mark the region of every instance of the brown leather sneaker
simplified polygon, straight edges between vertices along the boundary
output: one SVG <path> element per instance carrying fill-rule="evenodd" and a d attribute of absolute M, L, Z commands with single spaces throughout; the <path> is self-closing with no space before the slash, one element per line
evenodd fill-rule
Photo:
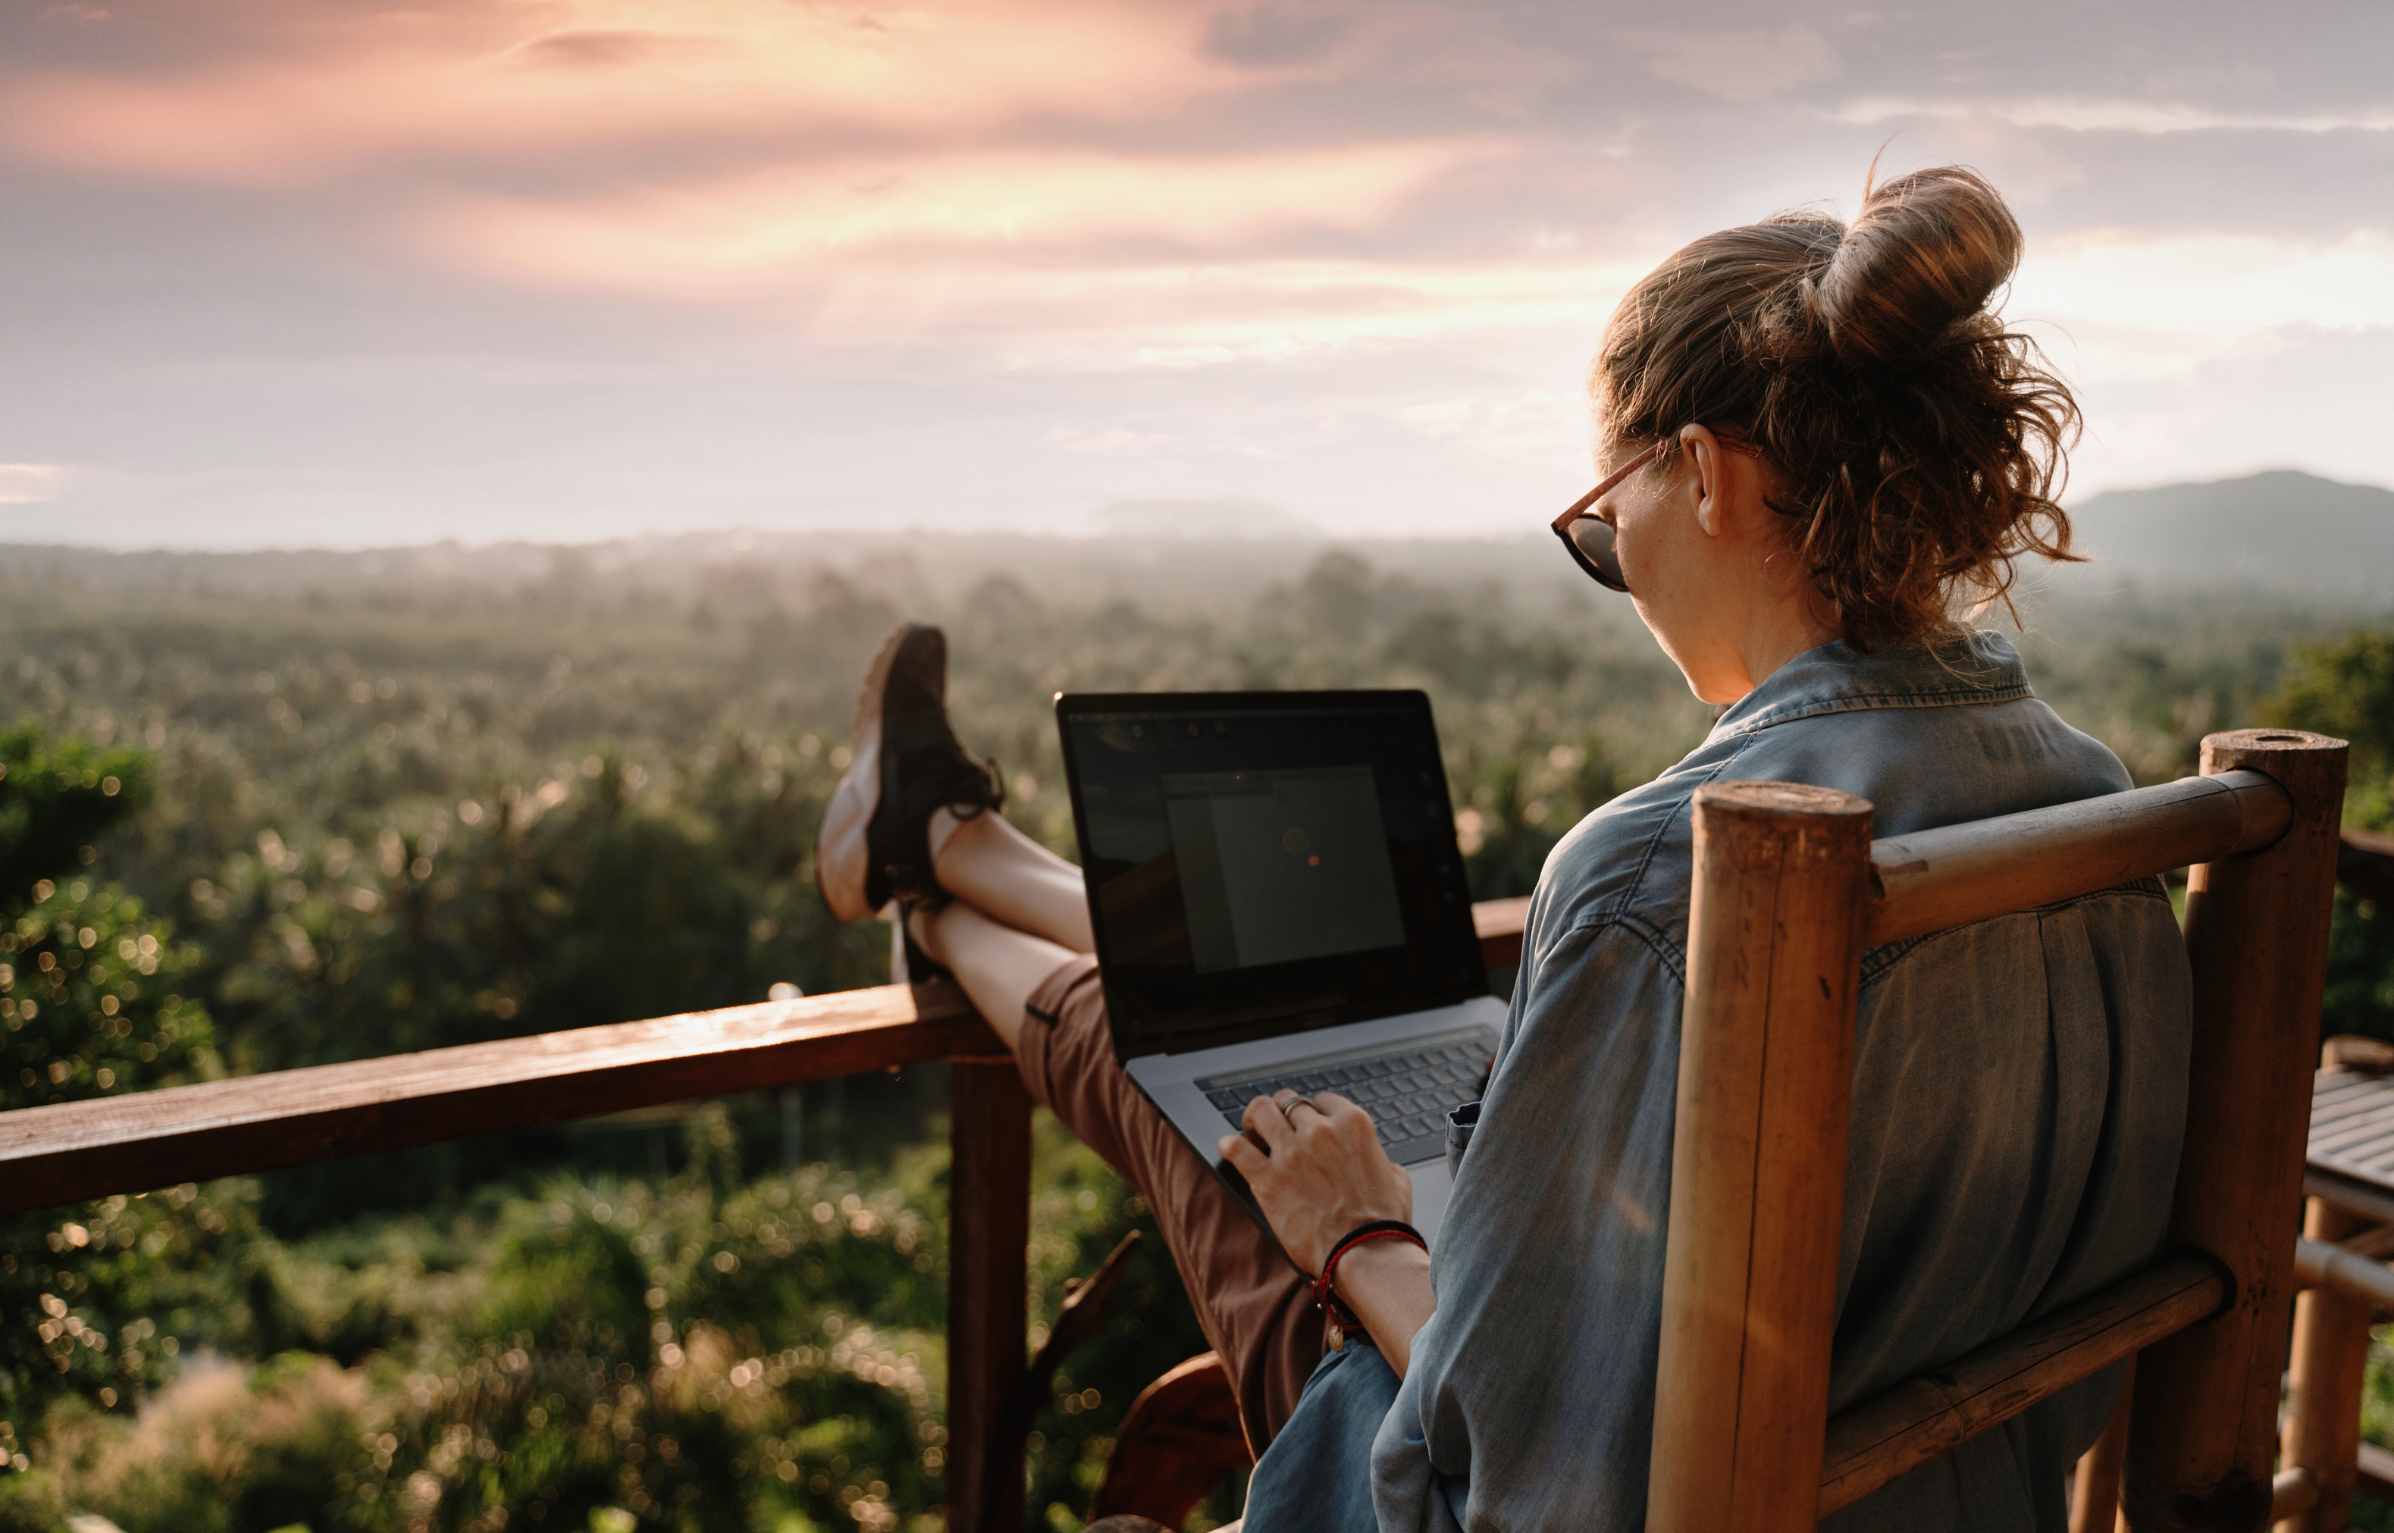
<path fill-rule="evenodd" d="M 1003 804 L 1002 783 L 993 767 L 966 754 L 944 714 L 946 641 L 937 627 L 903 623 L 890 635 L 868 671 L 859 699 L 848 768 L 830 796 L 817 846 L 816 875 L 819 890 L 835 917 L 847 922 L 873 915 L 898 897 L 937 898 L 928 844 L 928 822 L 933 811 L 944 806 L 963 819 Z"/>

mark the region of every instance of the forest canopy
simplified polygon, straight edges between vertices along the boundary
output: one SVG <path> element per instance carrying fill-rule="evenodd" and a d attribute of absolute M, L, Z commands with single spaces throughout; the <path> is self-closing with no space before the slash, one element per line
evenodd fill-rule
<path fill-rule="evenodd" d="M 1710 720 L 1630 612 L 1543 545 L 1082 544 L 999 538 L 963 550 L 862 535 L 838 540 L 217 556 L 5 550 L 0 577 L 0 1107 L 879 983 L 884 938 L 828 921 L 807 860 L 866 657 L 899 616 L 945 623 L 954 643 L 953 707 L 969 746 L 1003 764 L 1012 815 L 1059 852 L 1073 851 L 1048 699 L 1062 688 L 1421 686 L 1433 698 L 1474 892 L 1527 893 L 1548 848 L 1584 813 L 1692 748 Z M 95 1203 L 0 1226 L 0 1530 L 95 1510 L 127 1529 L 935 1527 L 944 1353 L 943 1072 L 923 1070 Z M 2206 730 L 2263 723 L 2318 727 L 2354 741 L 2353 825 L 2394 827 L 2394 609 L 2055 578 L 2027 595 L 2021 648 L 2038 691 L 2150 782 L 2189 773 Z M 1050 1527 L 1076 1527 L 1129 1392 L 1202 1344 L 1159 1246 L 1147 1243 L 1106 1338 L 1072 1357 L 1039 1424 L 1032 1501 Z M 1087 1152 L 1042 1131 L 1033 1260 L 1041 1316 L 1143 1213 Z M 2340 903 L 2328 1026 L 2394 1037 L 2394 916 L 2349 896 Z"/>

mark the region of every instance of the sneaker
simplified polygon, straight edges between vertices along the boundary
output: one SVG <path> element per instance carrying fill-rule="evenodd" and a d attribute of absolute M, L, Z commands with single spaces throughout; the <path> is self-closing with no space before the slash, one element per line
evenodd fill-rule
<path fill-rule="evenodd" d="M 929 817 L 941 807 L 965 819 L 1003 804 L 1003 790 L 995 768 L 966 754 L 944 713 L 946 641 L 937 627 L 903 623 L 892 633 L 872 663 L 859 698 L 849 766 L 830 797 L 818 842 L 816 872 L 819 891 L 836 919 L 853 922 L 881 911 L 895 898 L 928 896 L 936 892 L 928 840 Z"/>

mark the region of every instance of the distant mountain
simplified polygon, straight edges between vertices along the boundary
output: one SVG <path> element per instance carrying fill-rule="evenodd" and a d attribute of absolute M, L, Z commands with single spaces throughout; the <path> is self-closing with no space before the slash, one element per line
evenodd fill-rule
<path fill-rule="evenodd" d="M 908 526 L 760 530 L 725 529 L 651 534 L 579 544 L 445 542 L 383 549 L 145 550 L 0 543 L 0 603 L 14 590 L 67 591 L 82 585 L 199 594 L 310 592 L 329 605 L 383 590 L 503 591 L 595 580 L 682 589 L 736 582 L 808 601 L 817 575 L 833 570 L 876 590 L 961 592 L 987 577 L 1006 576 L 1060 599 L 1210 600 L 1221 590 L 1296 579 L 1341 543 L 1337 534 L 1271 503 L 1222 499 L 1112 501 L 1069 534 L 980 529 L 961 539 Z M 2052 568 L 2032 559 L 2023 566 L 2028 596 L 2100 601 L 2127 586 L 2146 594 L 2218 589 L 2394 620 L 2394 491 L 2279 469 L 2238 478 L 2104 492 L 2070 503 L 2075 545 L 2091 562 Z M 1381 575 L 1430 587 L 1482 586 L 1509 599 L 1562 600 L 1575 612 L 1586 606 L 1587 584 L 1541 527 L 1511 514 L 1477 537 L 1367 538 L 1342 546 Z"/>
<path fill-rule="evenodd" d="M 2077 548 L 2094 562 L 2070 572 L 2070 579 L 2091 575 L 2096 582 L 2126 580 L 2151 585 L 2197 584 L 2380 600 L 2394 607 L 2394 489 L 2334 481 L 2293 470 L 2273 470 L 2232 479 L 2175 484 L 2100 493 L 2069 507 Z"/>

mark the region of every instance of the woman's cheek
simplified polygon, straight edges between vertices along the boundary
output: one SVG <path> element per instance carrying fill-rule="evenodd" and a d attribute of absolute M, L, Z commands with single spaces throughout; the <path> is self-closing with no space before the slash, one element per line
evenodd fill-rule
<path fill-rule="evenodd" d="M 1657 594 L 1657 584 L 1664 574 L 1652 566 L 1658 562 L 1651 557 L 1654 553 L 1645 534 L 1647 530 L 1642 521 L 1630 520 L 1616 525 L 1616 550 L 1623 577 L 1631 592 L 1641 600 Z"/>

